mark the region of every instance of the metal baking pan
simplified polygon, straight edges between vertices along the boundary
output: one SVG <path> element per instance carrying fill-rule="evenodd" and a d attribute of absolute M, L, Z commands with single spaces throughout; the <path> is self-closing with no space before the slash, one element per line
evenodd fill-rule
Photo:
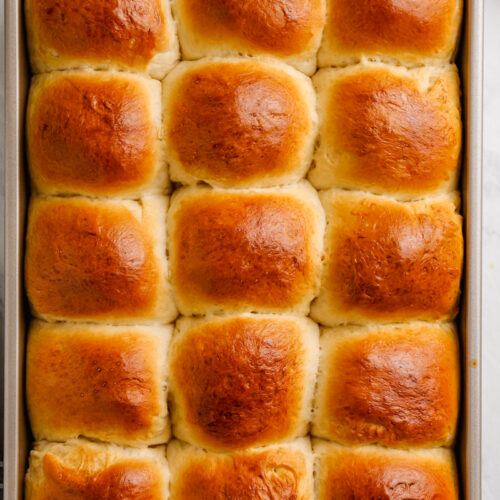
<path fill-rule="evenodd" d="M 23 499 L 23 483 L 30 439 L 24 404 L 24 360 L 25 340 L 28 312 L 23 291 L 23 248 L 28 185 L 26 173 L 24 149 L 24 120 L 29 74 L 23 27 L 22 0 L 5 0 L 6 97 L 5 200 L 5 357 L 4 474 L 4 500 L 19 500 Z M 465 269 L 461 315 L 462 352 L 463 356 L 462 409 L 458 445 L 458 457 L 461 474 L 462 497 L 467 500 L 481 500 L 481 317 L 481 256 L 482 128 L 483 26 L 483 0 L 466 0 L 462 44 L 458 61 L 463 84 L 464 131 L 463 206 L 466 248 Z"/>

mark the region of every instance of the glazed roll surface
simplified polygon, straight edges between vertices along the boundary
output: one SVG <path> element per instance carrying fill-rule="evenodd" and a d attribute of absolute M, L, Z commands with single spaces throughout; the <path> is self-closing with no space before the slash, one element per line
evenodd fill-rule
<path fill-rule="evenodd" d="M 142 76 L 118 72 L 62 71 L 35 76 L 31 85 L 27 116 L 27 140 L 30 172 L 33 186 L 37 192 L 49 194 L 79 194 L 93 196 L 113 196 L 138 197 L 150 194 L 162 194 L 167 186 L 167 172 L 164 155 L 164 147 L 161 141 L 161 86 L 159 82 Z"/>
<path fill-rule="evenodd" d="M 325 9 L 324 0 L 271 0 L 244 2 L 237 0 L 173 0 L 174 13 L 179 23 L 179 37 L 184 59 L 197 59 L 207 56 L 231 56 L 243 54 L 271 56 L 284 61 L 309 74 L 313 73 L 316 67 L 316 53 L 320 43 L 325 17 Z"/>
<path fill-rule="evenodd" d="M 244 315 L 201 319 L 183 318 L 177 322 L 176 331 L 170 351 L 169 376 L 173 432 L 177 438 L 214 451 L 228 451 L 285 441 L 306 435 L 310 419 L 318 356 L 318 329 L 316 324 L 304 318 L 282 315 Z"/>
<path fill-rule="evenodd" d="M 211 190 L 200 186 L 178 190 L 173 197 L 169 213 L 169 253 L 173 291 L 180 312 L 185 315 L 219 312 L 280 312 L 307 313 L 311 301 L 318 290 L 324 220 L 317 194 L 307 182 L 272 190 Z"/>
<path fill-rule="evenodd" d="M 388 322 L 400 322 L 416 320 L 434 321 L 452 319 L 457 313 L 463 255 L 462 219 L 457 212 L 458 197 L 454 194 L 408 203 L 401 203 L 389 198 L 374 196 L 359 192 L 333 190 L 320 193 L 327 219 L 327 227 L 325 235 L 325 258 L 320 296 L 311 309 L 312 317 L 320 323 L 329 326 L 351 323 Z"/>
<path fill-rule="evenodd" d="M 122 324 L 168 322 L 175 318 L 176 310 L 171 298 L 167 277 L 166 242 L 166 228 L 165 224 L 167 201 L 164 197 L 146 197 L 140 201 L 112 200 L 99 200 L 80 197 L 34 197 L 30 202 L 26 243 L 25 278 L 27 293 L 34 315 L 49 321 L 63 320 Z"/>
<path fill-rule="evenodd" d="M 450 62 L 455 56 L 461 23 L 463 4 L 462 0 L 327 0 L 327 18 L 321 47 L 318 54 L 318 63 L 319 67 L 351 65 L 364 59 L 377 59 L 395 63 L 410 65 L 435 64 Z"/>
<path fill-rule="evenodd" d="M 278 498 L 284 500 L 307 500 L 313 497 L 312 477 L 313 473 L 313 458 L 309 440 L 301 439 L 285 444 L 225 454 L 211 453 L 174 440 L 167 447 L 167 457 L 172 473 L 170 490 L 171 500 L 218 500 L 223 496 L 240 500 L 253 500 L 257 498 Z"/>
<path fill-rule="evenodd" d="M 455 435 L 459 402 L 460 368 L 457 331 L 452 324 L 433 324 L 419 322 L 396 325 L 356 327 L 350 326 L 323 330 L 320 342 L 321 353 L 312 429 L 311 434 L 346 445 L 375 444 L 401 448 L 451 446 Z"/>
<path fill-rule="evenodd" d="M 361 447 L 344 447 L 336 444 L 315 440 L 314 444 L 317 499 L 322 500 L 355 498 L 361 500 L 370 500 L 375 498 L 392 499 L 410 498 L 416 500 L 427 500 L 433 498 L 448 500 L 458 500 L 458 481 L 453 453 L 446 449 L 437 449 L 404 451 L 373 446 Z"/>
<path fill-rule="evenodd" d="M 34 321 L 29 331 L 26 364 L 26 393 L 32 431 L 36 440 L 64 441 L 82 436 L 135 447 L 166 443 L 170 435 L 170 426 L 167 415 L 167 352 L 172 326 L 130 326 L 114 327 L 106 325 L 93 325 L 60 323 L 56 324 Z"/>
<path fill-rule="evenodd" d="M 407 199 L 448 192 L 457 188 L 461 147 L 460 89 L 456 66 L 424 67 L 410 70 L 378 63 L 364 63 L 346 68 L 320 70 L 313 79 L 318 93 L 318 108 L 320 119 L 319 144 L 314 156 L 314 166 L 308 177 L 317 189 L 326 189 L 334 187 L 363 190 Z"/>
<path fill-rule="evenodd" d="M 163 83 L 165 136 L 167 145 L 167 154 L 172 180 L 186 184 L 193 184 L 200 180 L 219 187 L 266 187 L 298 181 L 304 176 L 311 162 L 317 127 L 314 90 L 309 79 L 299 72 L 284 64 L 267 59 L 249 58 L 212 58 L 193 62 L 182 62 L 168 76 Z"/>
<path fill-rule="evenodd" d="M 166 460 L 164 447 L 135 449 L 109 444 L 99 444 L 79 439 L 61 443 L 51 443 L 44 441 L 35 444 L 35 448 L 30 452 L 29 467 L 25 482 L 25 500 L 78 500 L 91 498 L 113 500 L 169 500 L 168 484 L 170 475 Z"/>
<path fill-rule="evenodd" d="M 178 42 L 168 0 L 89 0 L 80 4 L 67 0 L 25 0 L 25 16 L 27 27 L 28 44 L 32 69 L 36 73 L 75 68 L 117 69 L 146 73 L 161 80 L 179 58 Z"/>

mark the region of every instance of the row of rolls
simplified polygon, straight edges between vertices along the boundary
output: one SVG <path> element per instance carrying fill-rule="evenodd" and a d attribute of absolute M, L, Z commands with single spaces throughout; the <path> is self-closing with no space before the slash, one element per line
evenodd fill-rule
<path fill-rule="evenodd" d="M 407 324 L 324 329 L 319 337 L 317 324 L 308 319 L 290 315 L 244 315 L 206 318 L 182 318 L 173 326 L 111 326 L 34 322 L 31 326 L 27 357 L 27 396 L 33 433 L 37 439 L 27 478 L 34 498 L 57 498 L 66 491 L 113 491 L 125 482 L 126 488 L 157 492 L 152 498 L 164 498 L 170 474 L 170 498 L 219 498 L 221 491 L 229 490 L 235 498 L 266 498 L 267 487 L 279 498 L 313 498 L 313 462 L 315 457 L 319 498 L 350 498 L 348 495 L 381 494 L 397 485 L 402 491 L 423 499 L 430 493 L 453 499 L 457 494 L 452 453 L 442 448 L 454 443 L 458 407 L 459 369 L 456 330 L 451 324 L 435 325 L 417 322 Z M 175 438 L 167 447 L 167 462 L 162 447 L 143 448 L 168 442 L 171 432 Z M 314 456 L 306 435 L 309 430 L 314 438 Z M 82 435 L 92 440 L 126 446 L 92 443 L 77 437 Z"/>
<path fill-rule="evenodd" d="M 463 255 L 459 186 L 462 135 L 459 74 L 453 62 L 463 6 L 457 0 L 372 0 L 252 0 L 87 0 L 26 0 L 26 23 L 33 75 L 26 114 L 26 145 L 32 191 L 26 233 L 25 284 L 32 315 L 26 354 L 26 401 L 34 440 L 26 480 L 26 500 L 238 500 L 457 499 L 459 488 L 453 451 L 457 430 L 460 387 L 459 343 L 454 319 L 458 312 Z"/>

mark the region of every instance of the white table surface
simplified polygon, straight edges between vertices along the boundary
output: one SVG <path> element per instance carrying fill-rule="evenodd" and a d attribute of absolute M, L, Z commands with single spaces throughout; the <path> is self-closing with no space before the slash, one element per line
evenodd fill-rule
<path fill-rule="evenodd" d="M 482 367 L 483 385 L 483 499 L 488 500 L 498 500 L 500 496 L 500 320 L 500 0 L 485 0 L 485 65 L 484 124 L 483 239 L 483 363 Z"/>
<path fill-rule="evenodd" d="M 498 500 L 500 485 L 500 0 L 485 0 L 485 101 L 484 140 L 484 216 L 483 239 L 483 362 L 482 366 L 483 380 L 483 500 Z M 4 79 L 3 49 L 3 1 L 0 7 L 0 82 Z M 3 133 L 4 127 L 3 114 L 4 88 L 0 83 L 0 107 L 2 114 L 0 121 L 0 150 L 3 163 Z M 0 234 L 3 234 L 3 216 L 0 220 Z M 2 186 L 0 203 L 3 208 L 3 188 Z M 3 169 L 1 169 L 0 180 L 3 186 Z M 0 258 L 3 254 L 3 245 L 0 245 Z M 3 276 L 3 258 L 0 270 Z M 3 310 L 3 298 L 0 304 Z"/>

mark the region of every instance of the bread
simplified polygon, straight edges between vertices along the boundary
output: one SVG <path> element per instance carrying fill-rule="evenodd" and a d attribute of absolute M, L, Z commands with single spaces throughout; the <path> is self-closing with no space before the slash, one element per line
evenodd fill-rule
<path fill-rule="evenodd" d="M 320 119 L 320 135 L 319 146 L 315 153 L 315 168 L 310 172 L 309 179 L 317 189 L 336 187 L 365 190 L 376 193 L 392 195 L 402 199 L 420 198 L 426 195 L 443 193 L 456 190 L 461 146 L 461 129 L 459 79 L 457 69 L 453 64 L 440 67 L 426 67 L 410 70 L 378 63 L 364 63 L 347 68 L 322 70 L 313 78 L 318 94 L 318 108 Z"/>
<path fill-rule="evenodd" d="M 451 61 L 456 51 L 462 15 L 463 0 L 370 0 L 327 0 L 327 18 L 322 43 L 318 55 L 318 63 L 320 67 L 329 66 L 343 66 L 355 63 L 365 58 L 381 60 L 408 65 L 437 64 Z"/>
<path fill-rule="evenodd" d="M 89 0 L 80 4 L 67 0 L 25 0 L 25 15 L 29 50 L 32 69 L 35 73 L 74 68 L 119 69 L 146 73 L 161 80 L 178 59 L 179 51 L 175 27 L 171 16 L 169 0 Z"/>
<path fill-rule="evenodd" d="M 457 333 L 452 324 L 407 323 L 399 325 L 373 325 L 362 327 L 351 326 L 324 330 L 320 339 L 321 352 L 316 403 L 312 428 L 312 434 L 347 445 L 354 445 L 376 443 L 391 447 L 448 446 L 452 444 L 455 435 L 458 411 L 460 366 Z"/>
<path fill-rule="evenodd" d="M 294 500 L 310 500 L 313 494 L 312 479 L 313 462 L 309 439 L 301 439 L 290 443 L 228 454 L 217 454 L 208 452 L 177 441 L 172 441 L 167 447 L 167 457 L 171 471 L 170 500 L 217 500 L 224 498 L 243 500 L 267 499 Z"/>
<path fill-rule="evenodd" d="M 447 500 L 458 500 L 458 482 L 453 453 L 449 450 L 441 449 L 402 451 L 373 446 L 361 447 L 346 447 L 317 440 L 314 444 L 317 500 L 343 499 L 352 498 L 359 500 L 386 499 L 401 499 L 424 500 L 434 499 Z"/>
<path fill-rule="evenodd" d="M 408 203 L 401 203 L 388 198 L 374 196 L 358 192 L 332 190 L 321 193 L 321 199 L 326 213 L 327 225 L 325 240 L 325 259 L 321 292 L 318 299 L 311 307 L 311 316 L 318 322 L 328 326 L 350 323 L 391 322 L 448 320 L 454 317 L 457 311 L 463 256 L 462 218 L 457 213 L 457 196 L 449 195 Z"/>
<path fill-rule="evenodd" d="M 318 356 L 318 326 L 308 319 L 290 316 L 253 315 L 199 319 L 182 318 L 177 323 L 175 336 L 170 350 L 169 377 L 173 433 L 179 439 L 213 451 L 227 451 L 291 440 L 308 433 Z"/>
<path fill-rule="evenodd" d="M 167 418 L 167 349 L 172 327 L 168 326 L 125 326 L 91 325 L 64 323 L 52 324 L 34 320 L 29 331 L 26 362 L 26 396 L 32 431 L 36 440 L 65 441 L 80 436 L 134 446 L 143 446 L 166 443 L 171 433 Z"/>
<path fill-rule="evenodd" d="M 169 472 L 163 447 L 155 448 L 132 449 L 109 444 L 98 444 L 83 440 L 72 440 L 65 443 L 56 443 L 40 442 L 35 444 L 35 449 L 31 451 L 25 484 L 26 488 L 25 500 L 79 500 L 83 499 L 130 500 L 168 500 L 169 496 L 168 488 Z"/>
<path fill-rule="evenodd" d="M 316 193 L 307 182 L 278 189 L 237 191 L 233 190 L 213 190 L 201 187 L 185 188 L 174 193 L 168 217 L 169 235 L 168 239 L 172 286 L 179 311 L 184 315 L 205 314 L 212 312 L 289 312 L 304 314 L 308 312 L 310 302 L 318 290 L 323 229 L 324 225 L 323 215 Z"/>
<path fill-rule="evenodd" d="M 163 147 L 159 138 L 161 133 L 161 86 L 159 82 L 142 76 L 118 72 L 102 72 L 64 71 L 35 76 L 31 83 L 26 128 L 29 164 L 32 183 L 36 191 L 49 194 L 78 194 L 98 196 L 118 196 L 139 197 L 148 194 L 161 194 L 167 188 L 167 175 Z"/>
<path fill-rule="evenodd" d="M 24 278 L 31 314 L 26 357 L 26 402 L 35 442 L 26 479 L 26 500 L 347 500 L 458 500 L 458 482 L 452 451 L 456 436 L 460 388 L 457 316 L 464 251 L 458 186 L 462 141 L 460 84 L 454 62 L 464 0 L 88 0 L 79 4 L 65 0 L 25 0 L 26 33 L 33 74 L 26 115 L 26 143 L 32 194 L 28 210 Z"/>
<path fill-rule="evenodd" d="M 35 197 L 30 201 L 26 241 L 25 280 L 27 293 L 34 316 L 50 321 L 64 320 L 123 324 L 160 322 L 167 323 L 175 318 L 176 310 L 171 298 L 167 277 L 165 212 L 166 214 L 166 197 L 146 197 L 139 202 L 118 200 L 95 200 L 79 197 L 67 198 L 47 197 Z"/>
<path fill-rule="evenodd" d="M 184 59 L 197 59 L 207 56 L 265 55 L 280 59 L 311 75 L 316 69 L 316 53 L 320 43 L 325 17 L 325 9 L 324 0 L 272 0 L 245 2 L 238 0 L 173 0 L 173 8 L 175 16 L 178 21 L 179 36 Z"/>
<path fill-rule="evenodd" d="M 171 179 L 189 185 L 201 180 L 218 187 L 265 187 L 298 181 L 304 176 L 311 162 L 314 143 L 317 131 L 317 117 L 315 109 L 315 94 L 309 78 L 282 63 L 254 58 L 216 58 L 190 62 L 182 62 L 168 75 L 163 84 L 164 106 L 164 122 Z"/>

